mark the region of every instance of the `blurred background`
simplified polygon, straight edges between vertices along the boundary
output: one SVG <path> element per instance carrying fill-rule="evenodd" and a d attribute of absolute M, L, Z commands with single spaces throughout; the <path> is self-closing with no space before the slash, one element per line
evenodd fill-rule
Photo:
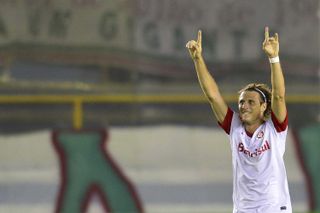
<path fill-rule="evenodd" d="M 270 85 L 270 72 L 269 63 L 261 48 L 264 37 L 264 27 L 269 26 L 271 35 L 277 31 L 280 38 L 280 58 L 286 81 L 286 88 L 289 117 L 289 132 L 285 158 L 294 213 L 303 213 L 320 210 L 319 164 L 320 98 L 320 4 L 318 0 L 271 0 L 267 1 L 235 0 L 69 0 L 0 0 L 0 212 L 54 212 L 61 180 L 59 158 L 52 145 L 52 131 L 58 129 L 95 130 L 106 129 L 109 134 L 107 149 L 123 172 L 134 185 L 146 212 L 173 213 L 232 212 L 232 177 L 231 154 L 227 136 L 218 126 L 198 84 L 193 64 L 185 47 L 188 40 L 195 39 L 200 28 L 203 35 L 203 53 L 210 71 L 214 76 L 230 107 L 237 111 L 237 91 L 249 82 L 262 82 Z M 89 206 L 88 212 L 105 212 L 95 197 Z"/>

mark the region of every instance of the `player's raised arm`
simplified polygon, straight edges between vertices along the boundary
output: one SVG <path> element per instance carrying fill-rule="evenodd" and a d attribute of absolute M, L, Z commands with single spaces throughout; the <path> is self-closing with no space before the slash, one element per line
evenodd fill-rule
<path fill-rule="evenodd" d="M 186 45 L 189 51 L 190 55 L 194 62 L 198 78 L 200 85 L 212 108 L 215 116 L 218 121 L 219 122 L 223 122 L 225 117 L 227 113 L 228 108 L 219 91 L 219 89 L 214 79 L 209 72 L 202 56 L 202 33 L 199 29 L 198 34 L 198 36 L 197 41 L 193 40 L 189 41 Z"/>
<path fill-rule="evenodd" d="M 265 39 L 263 43 L 263 49 L 268 57 L 270 62 L 271 72 L 272 94 L 271 102 L 271 106 L 272 110 L 279 122 L 283 122 L 285 119 L 287 111 L 286 107 L 285 98 L 285 83 L 283 74 L 281 66 L 279 59 L 279 37 L 277 33 L 275 33 L 274 37 L 270 37 L 269 34 L 269 29 L 267 26 L 265 29 Z"/>

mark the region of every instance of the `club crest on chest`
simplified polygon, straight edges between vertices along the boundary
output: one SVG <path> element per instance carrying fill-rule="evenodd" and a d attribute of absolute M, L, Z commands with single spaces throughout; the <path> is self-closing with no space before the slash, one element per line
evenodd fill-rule
<path fill-rule="evenodd" d="M 257 139 L 260 139 L 264 137 L 264 133 L 265 132 L 261 131 L 257 134 Z"/>

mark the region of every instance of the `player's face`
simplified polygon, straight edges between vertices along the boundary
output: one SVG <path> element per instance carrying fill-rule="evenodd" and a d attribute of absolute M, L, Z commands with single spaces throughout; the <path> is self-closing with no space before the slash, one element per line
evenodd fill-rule
<path fill-rule="evenodd" d="M 245 91 L 240 94 L 238 104 L 240 117 L 242 121 L 246 124 L 254 124 L 254 123 L 263 121 L 263 113 L 266 108 L 266 104 L 262 103 L 261 102 L 260 94 L 254 91 Z"/>

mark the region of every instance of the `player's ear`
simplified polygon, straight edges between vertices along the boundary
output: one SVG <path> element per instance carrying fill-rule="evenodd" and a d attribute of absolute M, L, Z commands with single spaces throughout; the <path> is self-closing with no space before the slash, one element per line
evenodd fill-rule
<path fill-rule="evenodd" d="M 264 112 L 267 108 L 267 103 L 262 103 L 261 106 L 261 111 Z"/>

